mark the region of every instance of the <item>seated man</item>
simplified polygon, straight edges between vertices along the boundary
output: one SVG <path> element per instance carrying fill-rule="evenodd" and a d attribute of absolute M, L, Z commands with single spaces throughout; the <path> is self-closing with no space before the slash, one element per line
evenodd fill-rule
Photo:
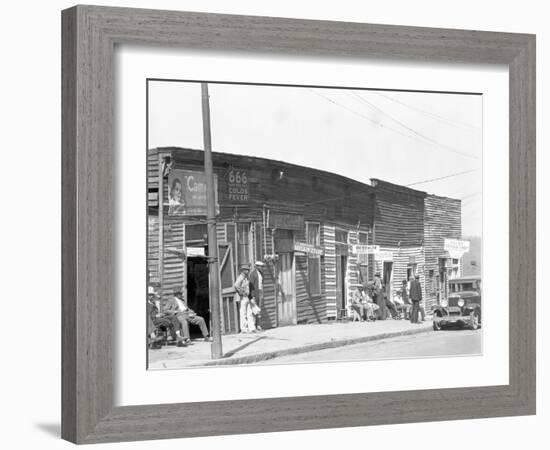
<path fill-rule="evenodd" d="M 365 320 L 364 297 L 363 290 L 363 286 L 358 286 L 356 290 L 353 292 L 352 297 L 350 302 L 350 306 L 351 310 L 355 312 L 359 319 L 361 321 Z"/>
<path fill-rule="evenodd" d="M 404 305 L 403 304 L 404 317 L 406 320 L 410 320 L 410 315 L 412 307 L 412 304 L 409 298 L 409 294 L 408 289 L 407 280 L 403 280 L 401 289 L 397 292 L 399 293 Z"/>
<path fill-rule="evenodd" d="M 173 340 L 178 342 L 183 342 L 183 338 L 179 335 L 180 331 L 179 322 L 175 316 L 165 316 L 159 313 L 159 309 L 157 305 L 159 297 L 153 289 L 149 287 L 147 306 L 148 328 L 147 332 L 148 336 L 148 344 L 151 349 L 159 349 L 161 346 L 160 342 L 163 340 L 163 336 L 160 335 L 160 331 L 165 330 L 169 332 Z"/>
<path fill-rule="evenodd" d="M 386 293 L 384 293 L 385 301 L 386 308 L 389 310 L 392 318 L 398 320 L 396 319 L 401 319 L 401 317 L 395 305 L 388 297 Z"/>
<path fill-rule="evenodd" d="M 190 339 L 188 324 L 198 325 L 205 341 L 209 341 L 213 340 L 209 337 L 209 333 L 204 319 L 196 314 L 192 309 L 188 308 L 181 291 L 176 291 L 173 297 L 166 301 L 164 308 L 164 313 L 176 317 L 180 323 L 184 338 L 187 343 Z"/>
<path fill-rule="evenodd" d="M 365 316 L 367 321 L 374 321 L 378 318 L 376 312 L 380 307 L 373 301 L 374 287 L 374 282 L 369 282 L 363 296 L 363 304 Z"/>

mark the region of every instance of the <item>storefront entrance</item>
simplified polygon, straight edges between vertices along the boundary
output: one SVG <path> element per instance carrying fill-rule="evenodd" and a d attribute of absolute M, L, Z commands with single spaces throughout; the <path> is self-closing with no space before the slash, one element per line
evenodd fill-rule
<path fill-rule="evenodd" d="M 383 283 L 385 287 L 385 292 L 387 297 L 390 301 L 393 300 L 393 293 L 392 295 L 393 287 L 393 262 L 389 261 L 384 261 L 383 266 Z"/>
<path fill-rule="evenodd" d="M 198 315 L 203 317 L 210 329 L 209 282 L 209 278 L 207 258 L 198 256 L 200 257 L 187 257 L 187 301 L 188 307 L 195 311 Z M 192 337 L 197 337 L 201 336 L 199 328 L 194 326 L 190 326 L 190 332 Z"/>
<path fill-rule="evenodd" d="M 277 300 L 278 326 L 293 325 L 297 324 L 296 307 L 295 282 L 294 261 L 294 254 L 290 252 L 286 253 L 280 253 L 277 268 L 278 279 Z"/>
<path fill-rule="evenodd" d="M 336 254 L 336 297 L 337 303 L 338 319 L 343 319 L 346 315 L 346 279 L 347 257 L 344 255 Z"/>

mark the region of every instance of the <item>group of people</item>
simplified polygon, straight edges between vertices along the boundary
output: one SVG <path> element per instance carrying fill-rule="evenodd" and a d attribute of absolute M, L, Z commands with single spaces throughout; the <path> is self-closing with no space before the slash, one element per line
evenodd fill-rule
<path fill-rule="evenodd" d="M 424 308 L 421 304 L 422 298 L 422 288 L 419 279 L 419 275 L 409 277 L 409 281 L 405 280 L 402 281 L 402 285 L 400 290 L 398 290 L 395 299 L 397 303 L 399 303 L 404 312 L 405 319 L 409 320 L 413 323 L 422 323 L 425 319 L 425 312 Z"/>
<path fill-rule="evenodd" d="M 393 319 L 401 319 L 403 314 L 404 318 L 411 321 L 411 323 L 421 323 L 425 317 L 425 312 L 420 302 L 422 301 L 422 290 L 418 275 L 410 277 L 410 281 L 403 280 L 402 285 L 393 301 L 387 296 L 385 287 L 380 278 L 380 273 L 376 272 L 373 282 L 367 283 L 366 290 L 363 286 L 359 286 L 352 296 L 350 303 L 351 309 L 358 318 L 362 321 L 373 321 L 379 319 L 385 319 L 388 311 Z"/>
<path fill-rule="evenodd" d="M 240 328 L 240 333 L 250 333 L 262 330 L 260 322 L 263 298 L 263 271 L 265 264 L 260 261 L 255 261 L 252 271 L 248 264 L 243 264 L 240 268 L 240 272 L 234 285 L 236 292 L 236 300 L 239 304 Z"/>
<path fill-rule="evenodd" d="M 160 297 L 153 287 L 149 287 L 147 308 L 148 324 L 147 335 L 148 333 L 148 344 L 151 349 L 157 349 L 161 347 L 161 343 L 164 339 L 163 332 L 167 331 L 179 347 L 189 345 L 190 339 L 189 325 L 195 325 L 199 327 L 205 341 L 211 341 L 207 325 L 204 319 L 189 308 L 182 292 L 180 291 L 174 292 L 173 296 L 168 299 L 161 305 L 161 301 Z"/>

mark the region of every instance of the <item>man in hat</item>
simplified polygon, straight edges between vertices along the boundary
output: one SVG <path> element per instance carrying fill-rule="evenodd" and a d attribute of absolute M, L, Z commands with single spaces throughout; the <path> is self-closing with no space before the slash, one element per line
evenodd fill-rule
<path fill-rule="evenodd" d="M 205 320 L 194 311 L 188 307 L 181 291 L 175 291 L 173 297 L 168 300 L 165 304 L 165 313 L 168 315 L 175 315 L 179 322 L 186 343 L 190 340 L 189 328 L 188 324 L 198 325 L 205 341 L 211 341 Z"/>
<path fill-rule="evenodd" d="M 263 302 L 263 271 L 265 264 L 261 261 L 256 261 L 254 267 L 249 276 L 249 289 L 250 307 L 252 312 L 254 329 L 259 331 L 263 330 L 260 325 L 261 310 Z"/>
<path fill-rule="evenodd" d="M 417 275 L 413 278 L 411 275 L 410 289 L 409 296 L 412 303 L 411 319 L 411 323 L 420 323 L 418 319 L 420 302 L 422 299 L 422 290 L 421 285 L 419 281 L 419 275 Z"/>
<path fill-rule="evenodd" d="M 251 326 L 254 320 L 249 305 L 249 266 L 243 263 L 240 267 L 240 272 L 234 285 L 236 292 L 236 299 L 239 303 L 240 329 L 241 333 L 245 333 L 251 331 Z"/>
<path fill-rule="evenodd" d="M 378 319 L 385 320 L 387 316 L 386 303 L 384 296 L 384 290 L 381 279 L 380 273 L 376 271 L 374 279 L 373 300 L 379 307 L 378 312 Z"/>
<path fill-rule="evenodd" d="M 148 327 L 149 347 L 152 349 L 157 349 L 161 347 L 160 343 L 164 338 L 158 333 L 163 328 L 170 332 L 173 340 L 178 342 L 184 342 L 184 339 L 179 335 L 180 326 L 176 317 L 165 316 L 159 312 L 159 302 L 160 298 L 152 286 L 149 286 L 148 291 L 147 311 L 148 323 Z"/>

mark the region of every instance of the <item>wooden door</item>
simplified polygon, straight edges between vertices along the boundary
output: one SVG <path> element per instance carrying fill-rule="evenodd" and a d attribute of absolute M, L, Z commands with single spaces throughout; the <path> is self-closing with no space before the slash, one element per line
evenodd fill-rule
<path fill-rule="evenodd" d="M 393 300 L 393 262 L 384 261 L 383 266 L 383 282 L 385 286 L 385 290 L 387 298 L 391 301 Z"/>
<path fill-rule="evenodd" d="M 345 316 L 346 302 L 346 290 L 345 281 L 346 275 L 347 257 L 343 255 L 336 254 L 336 289 L 337 311 L 337 318 L 341 319 Z"/>
<path fill-rule="evenodd" d="M 277 297 L 278 319 L 278 326 L 292 325 L 297 323 L 296 310 L 295 282 L 294 265 L 294 253 L 279 253 L 278 270 L 278 293 Z"/>

